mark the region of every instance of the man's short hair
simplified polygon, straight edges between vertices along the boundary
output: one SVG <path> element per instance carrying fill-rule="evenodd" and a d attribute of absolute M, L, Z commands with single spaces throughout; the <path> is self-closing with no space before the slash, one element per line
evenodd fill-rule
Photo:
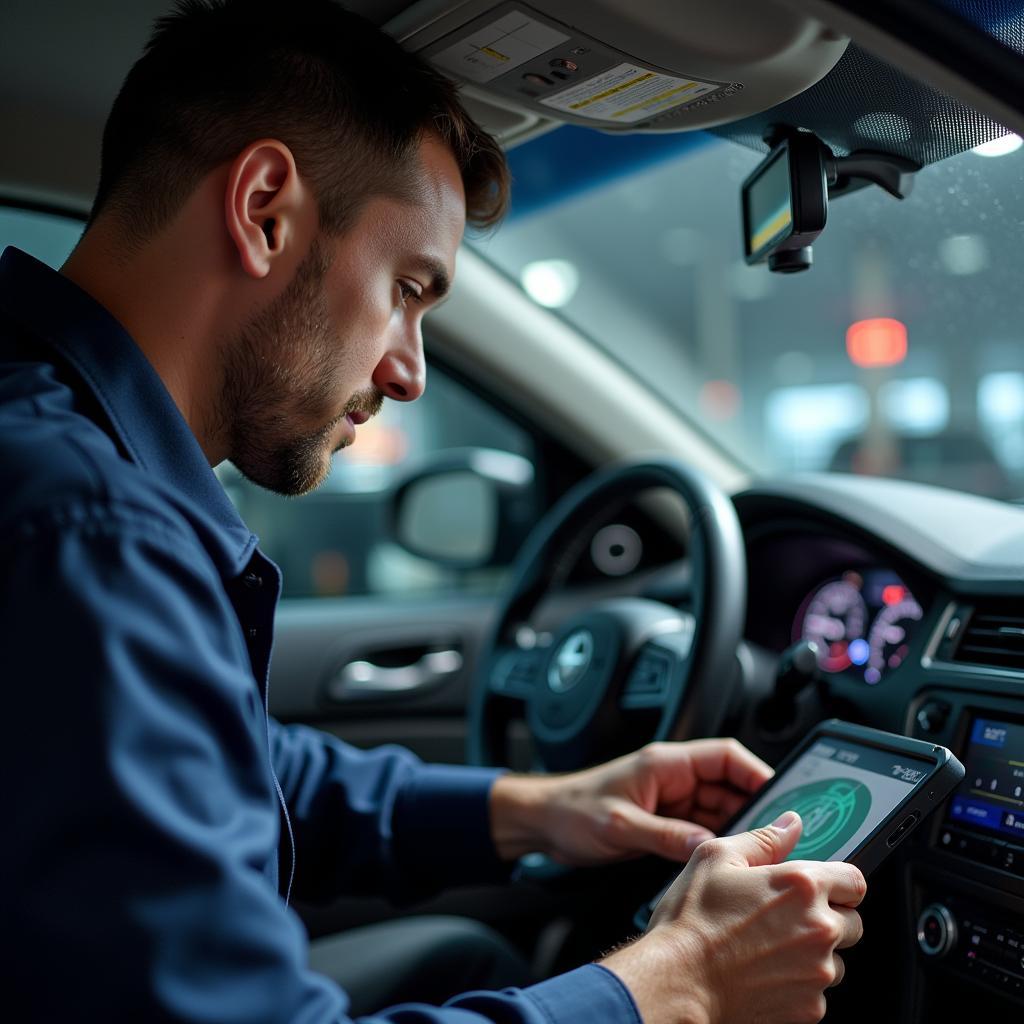
<path fill-rule="evenodd" d="M 100 180 L 90 220 L 109 210 L 117 216 L 129 244 L 145 241 L 167 225 L 208 172 L 233 159 L 250 143 L 262 138 L 278 139 L 291 148 L 300 174 L 310 183 L 318 202 L 321 228 L 328 233 L 342 232 L 372 195 L 409 198 L 419 140 L 432 131 L 449 147 L 461 169 L 469 223 L 486 228 L 499 222 L 508 204 L 509 177 L 504 155 L 496 142 L 473 121 L 459 101 L 452 83 L 371 23 L 328 0 L 179 0 L 173 13 L 158 20 L 143 55 L 131 69 L 115 101 L 104 130 Z"/>

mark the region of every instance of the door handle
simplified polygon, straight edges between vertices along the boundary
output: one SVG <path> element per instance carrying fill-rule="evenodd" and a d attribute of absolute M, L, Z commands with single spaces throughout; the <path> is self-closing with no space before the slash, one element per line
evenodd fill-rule
<path fill-rule="evenodd" d="M 440 686 L 460 671 L 463 665 L 463 657 L 459 651 L 451 649 L 426 653 L 415 662 L 404 666 L 388 667 L 380 666 L 366 660 L 353 661 L 342 667 L 328 682 L 326 692 L 329 699 L 338 702 L 377 700 L 422 693 Z"/>

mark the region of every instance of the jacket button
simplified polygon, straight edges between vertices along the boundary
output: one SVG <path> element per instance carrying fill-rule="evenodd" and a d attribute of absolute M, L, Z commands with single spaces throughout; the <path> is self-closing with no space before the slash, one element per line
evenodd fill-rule
<path fill-rule="evenodd" d="M 256 627 L 249 627 L 247 630 L 247 635 L 251 640 L 255 640 L 258 632 Z"/>
<path fill-rule="evenodd" d="M 262 587 L 263 583 L 262 577 L 252 571 L 243 577 L 243 584 L 250 589 L 258 589 Z"/>

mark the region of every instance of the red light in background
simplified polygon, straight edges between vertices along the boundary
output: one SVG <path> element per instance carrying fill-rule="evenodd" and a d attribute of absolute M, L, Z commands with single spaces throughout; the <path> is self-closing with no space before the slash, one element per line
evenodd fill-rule
<path fill-rule="evenodd" d="M 701 409 L 712 418 L 718 420 L 728 420 L 735 416 L 739 410 L 741 402 L 741 397 L 739 391 L 731 381 L 724 379 L 716 379 L 705 382 L 701 387 L 698 398 Z"/>
<path fill-rule="evenodd" d="M 855 365 L 868 368 L 896 365 L 904 360 L 908 350 L 907 327 L 901 322 L 892 318 L 874 318 L 854 322 L 846 331 L 846 346 L 849 357 Z"/>
<path fill-rule="evenodd" d="M 906 588 L 900 585 L 893 584 L 883 587 L 882 596 L 883 603 L 887 606 L 891 606 L 896 605 L 903 601 L 906 594 Z"/>

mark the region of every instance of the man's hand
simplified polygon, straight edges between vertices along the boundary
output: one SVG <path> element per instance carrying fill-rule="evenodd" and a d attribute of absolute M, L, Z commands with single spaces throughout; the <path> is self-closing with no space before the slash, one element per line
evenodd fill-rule
<path fill-rule="evenodd" d="M 850 864 L 797 861 L 782 863 L 797 843 L 802 827 L 798 814 L 787 812 L 775 825 L 703 844 L 657 907 L 647 934 L 602 962 L 625 983 L 634 996 L 645 1024 L 813 1024 L 825 1016 L 824 990 L 843 979 L 843 962 L 835 951 L 855 944 L 863 934 L 860 918 L 855 910 L 867 887 L 861 872 Z"/>
<path fill-rule="evenodd" d="M 601 766 L 561 776 L 501 776 L 494 784 L 491 795 L 492 832 L 498 852 L 505 859 L 513 859 L 529 852 L 543 852 L 563 863 L 575 865 L 601 864 L 649 853 L 684 862 L 699 844 L 707 840 L 745 803 L 751 794 L 773 775 L 770 767 L 732 739 L 709 739 L 678 743 L 655 743 Z"/>

